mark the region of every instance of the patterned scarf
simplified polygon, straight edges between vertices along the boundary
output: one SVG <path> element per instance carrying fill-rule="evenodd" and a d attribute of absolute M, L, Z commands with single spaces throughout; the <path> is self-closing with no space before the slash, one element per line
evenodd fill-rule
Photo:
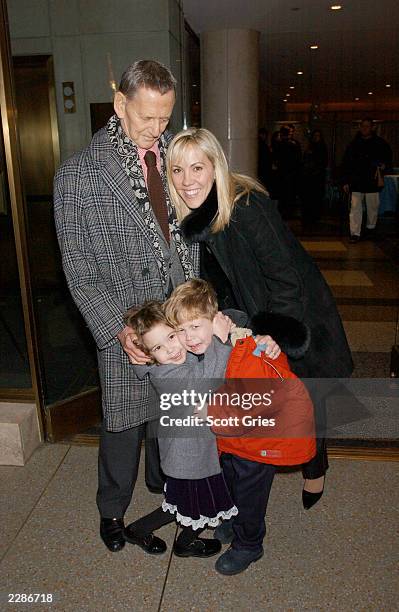
<path fill-rule="evenodd" d="M 122 166 L 127 175 L 147 228 L 155 253 L 163 285 L 166 286 L 168 282 L 168 275 L 163 250 L 160 243 L 160 238 L 156 228 L 155 217 L 150 202 L 137 147 L 124 131 L 117 115 L 113 115 L 109 120 L 106 127 L 110 141 L 114 147 L 121 161 Z M 166 196 L 168 215 L 169 230 L 182 266 L 186 281 L 194 276 L 194 271 L 188 248 L 182 236 L 174 210 L 170 202 L 166 178 L 165 160 L 167 147 L 173 137 L 169 134 L 162 134 L 158 142 L 161 162 L 161 176 Z"/>

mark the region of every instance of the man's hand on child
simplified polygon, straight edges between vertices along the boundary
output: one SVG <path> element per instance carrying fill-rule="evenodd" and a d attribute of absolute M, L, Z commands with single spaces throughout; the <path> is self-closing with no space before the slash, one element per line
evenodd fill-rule
<path fill-rule="evenodd" d="M 268 335 L 255 335 L 255 341 L 257 345 L 264 344 L 266 345 L 265 350 L 265 354 L 273 360 L 278 358 L 281 353 L 281 350 L 278 344 Z"/>
<path fill-rule="evenodd" d="M 130 327 L 126 326 L 117 336 L 121 344 L 123 349 L 128 356 L 131 363 L 137 365 L 143 365 L 149 363 L 149 358 L 136 344 L 137 340 L 137 336 L 134 330 Z"/>
<path fill-rule="evenodd" d="M 235 326 L 235 325 L 229 317 L 221 312 L 218 312 L 215 316 L 213 320 L 213 334 L 220 338 L 223 343 L 227 342 L 229 334 Z"/>

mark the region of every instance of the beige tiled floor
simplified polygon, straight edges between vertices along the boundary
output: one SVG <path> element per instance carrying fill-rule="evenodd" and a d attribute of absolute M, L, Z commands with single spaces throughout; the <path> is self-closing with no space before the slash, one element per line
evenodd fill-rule
<path fill-rule="evenodd" d="M 0 466 L 0 492 L 1 497 L 0 510 L 0 558 L 5 552 L 8 546 L 14 539 L 43 494 L 49 482 L 67 454 L 69 447 L 60 445 L 55 446 L 43 445 L 33 455 L 24 468 Z"/>
<path fill-rule="evenodd" d="M 301 240 L 301 244 L 307 251 L 312 252 L 347 252 L 347 246 L 343 242 L 339 241 L 324 240 L 322 241 L 307 241 Z"/>
<path fill-rule="evenodd" d="M 334 243 L 337 244 L 342 244 L 345 248 L 338 247 L 335 249 L 330 247 L 331 242 L 324 240 L 322 242 L 327 247 L 315 249 L 313 245 L 316 243 L 312 241 L 301 241 L 302 244 L 306 244 L 307 249 L 313 257 L 317 257 L 319 259 L 328 259 L 332 257 L 339 259 L 352 260 L 365 259 L 367 258 L 381 261 L 385 259 L 385 254 L 375 243 L 369 242 L 362 242 L 358 244 L 349 244 L 348 240 L 344 240 Z M 331 245 L 334 245 L 333 240 Z"/>
<path fill-rule="evenodd" d="M 373 285 L 373 284 L 368 275 L 362 271 L 346 270 L 323 270 L 322 272 L 325 279 L 330 286 L 354 286 L 369 287 Z"/>
<path fill-rule="evenodd" d="M 355 321 L 344 321 L 344 326 L 348 341 L 352 351 L 377 352 L 390 352 L 395 341 L 396 321 L 385 322 Z"/>
<path fill-rule="evenodd" d="M 158 532 L 168 543 L 168 552 L 160 558 L 150 557 L 138 548 L 128 545 L 118 554 L 109 553 L 98 537 L 98 518 L 95 504 L 97 448 L 54 445 L 41 447 L 24 468 L 0 468 L 3 556 L 0 569 L 2 598 L 5 603 L 8 593 L 53 593 L 55 603 L 51 607 L 35 604 L 34 610 L 86 611 L 97 610 L 173 612 L 235 610 L 274 611 L 331 610 L 343 612 L 357 610 L 395 610 L 397 601 L 395 556 L 398 550 L 394 535 L 397 528 L 398 472 L 396 463 L 334 460 L 328 473 L 325 495 L 309 513 L 302 509 L 300 499 L 302 478 L 299 472 L 278 474 L 273 487 L 268 513 L 268 531 L 265 542 L 265 556 L 242 575 L 228 578 L 218 575 L 213 568 L 215 560 L 179 559 L 169 554 L 176 531 L 172 524 Z M 126 520 L 155 508 L 160 498 L 146 492 L 141 473 L 136 489 L 134 505 Z"/>
<path fill-rule="evenodd" d="M 308 513 L 301 506 L 302 475 L 298 472 L 278 474 L 274 483 L 268 510 L 264 557 L 242 574 L 234 577 L 219 576 L 214 569 L 214 560 L 180 559 L 170 554 L 177 528 L 172 523 L 158 532 L 167 541 L 168 551 L 161 557 L 151 557 L 138 548 L 128 545 L 118 554 L 109 553 L 98 536 L 98 514 L 95 502 L 97 479 L 97 448 L 63 445 L 44 445 L 35 452 L 25 467 L 0 467 L 0 610 L 12 609 L 7 604 L 8 593 L 53 593 L 54 605 L 14 605 L 15 609 L 71 611 L 186 612 L 250 611 L 291 612 L 314 612 L 393 611 L 398 609 L 397 544 L 399 473 L 395 462 L 333 460 L 327 476 L 325 495 Z M 351 245 L 345 240 L 303 241 L 304 245 L 317 259 L 340 304 L 351 349 L 363 355 L 388 355 L 393 342 L 399 292 L 397 272 L 377 245 L 369 242 Z M 146 491 L 141 472 L 132 504 L 126 516 L 127 522 L 157 507 L 161 498 Z"/>

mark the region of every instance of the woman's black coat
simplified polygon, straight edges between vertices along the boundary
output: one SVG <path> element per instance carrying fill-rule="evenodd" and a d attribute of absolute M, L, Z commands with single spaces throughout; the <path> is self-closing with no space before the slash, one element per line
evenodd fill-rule
<path fill-rule="evenodd" d="M 332 294 L 317 266 L 282 220 L 275 202 L 259 192 L 251 192 L 248 205 L 246 196 L 236 204 L 229 226 L 217 234 L 210 233 L 210 224 L 217 211 L 216 190 L 212 190 L 204 204 L 185 218 L 182 224 L 183 233 L 190 242 L 206 242 L 230 282 L 238 308 L 248 312 L 254 332 L 274 334 L 267 324 L 267 313 L 276 313 L 290 316 L 307 325 L 310 330 L 310 345 L 304 356 L 298 359 L 291 359 L 291 366 L 296 374 L 303 377 L 348 377 L 352 373 L 353 363 L 340 317 Z"/>

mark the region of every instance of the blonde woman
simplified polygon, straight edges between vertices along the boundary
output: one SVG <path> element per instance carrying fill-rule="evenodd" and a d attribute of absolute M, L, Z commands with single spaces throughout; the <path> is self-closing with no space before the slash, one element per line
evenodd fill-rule
<path fill-rule="evenodd" d="M 200 243 L 201 255 L 201 276 L 213 285 L 217 293 L 220 309 L 237 308 L 246 311 L 250 318 L 250 327 L 257 333 L 269 333 L 284 348 L 284 335 L 290 335 L 290 344 L 296 338 L 298 347 L 297 355 L 291 351 L 290 365 L 295 374 L 304 378 L 324 378 L 349 377 L 354 369 L 350 352 L 334 299 L 317 266 L 281 219 L 276 203 L 271 200 L 262 185 L 252 178 L 230 171 L 222 147 L 213 134 L 205 129 L 190 128 L 176 135 L 170 145 L 167 154 L 167 172 L 170 194 L 186 240 Z M 316 384 L 311 393 L 315 405 L 318 434 L 316 457 L 303 466 L 304 486 L 302 495 L 304 507 L 309 510 L 322 496 L 328 462 L 324 435 L 325 425 L 324 392 Z M 303 328 L 270 329 L 267 325 L 267 313 L 287 314 L 305 325 L 310 334 L 306 337 L 301 336 Z"/>

